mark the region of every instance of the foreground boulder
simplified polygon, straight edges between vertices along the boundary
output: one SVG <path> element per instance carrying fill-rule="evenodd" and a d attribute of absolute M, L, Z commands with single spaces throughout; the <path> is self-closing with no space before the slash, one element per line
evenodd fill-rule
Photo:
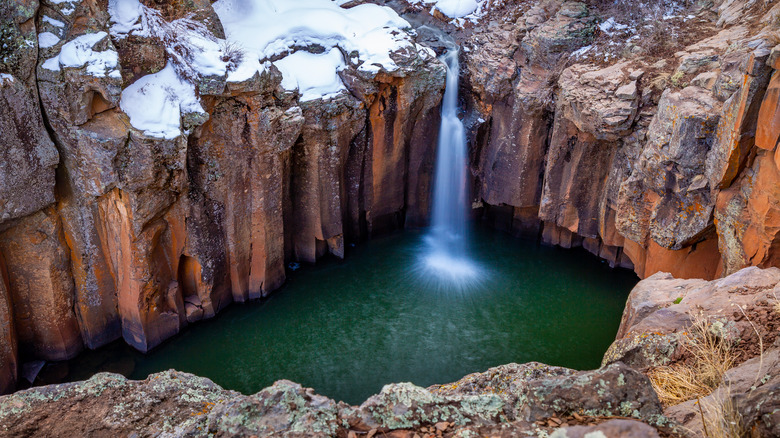
<path fill-rule="evenodd" d="M 694 436 L 704 437 L 715 430 L 728 429 L 735 433 L 752 436 L 778 436 L 780 432 L 780 325 L 780 268 L 763 269 L 751 267 L 716 281 L 676 279 L 667 273 L 658 273 L 640 282 L 631 292 L 616 339 L 605 355 L 603 364 L 625 363 L 651 376 L 660 395 L 666 394 L 664 415 L 677 423 Z"/>
<path fill-rule="evenodd" d="M 773 345 L 760 357 L 755 357 L 728 371 L 722 384 L 710 395 L 699 400 L 691 400 L 665 409 L 667 415 L 681 424 L 687 429 L 693 431 L 701 436 L 705 435 L 702 413 L 708 424 L 715 423 L 719 416 L 730 413 L 739 423 L 739 429 L 750 431 L 754 436 L 771 437 L 780 435 L 780 345 Z M 699 411 L 699 404 L 703 406 Z"/>
<path fill-rule="evenodd" d="M 758 330 L 765 345 L 770 345 L 777 337 L 777 322 L 780 317 L 772 308 L 777 301 L 780 280 L 780 269 L 775 268 L 765 269 L 750 267 L 722 279 L 713 281 L 676 279 L 669 274 L 658 273 L 640 282 L 632 291 L 628 299 L 616 340 L 610 347 L 605 355 L 603 363 L 623 362 L 637 369 L 642 370 L 680 360 L 683 353 L 680 341 L 696 318 L 709 320 L 728 339 L 737 342 L 736 347 L 743 350 L 744 359 L 758 354 Z"/>
<path fill-rule="evenodd" d="M 325 437 L 377 432 L 403 434 L 416 431 L 439 430 L 447 436 L 464 436 L 498 430 L 502 437 L 525 431 L 543 430 L 547 433 L 565 424 L 559 418 L 578 418 L 586 424 L 598 418 L 621 416 L 634 418 L 658 426 L 670 424 L 661 414 L 661 407 L 646 377 L 622 364 L 614 364 L 599 370 L 582 372 L 535 363 L 506 365 L 470 375 L 455 383 L 424 388 L 407 383 L 391 384 L 359 406 L 350 406 L 319 395 L 292 382 L 280 381 L 256 394 L 248 396 L 223 389 L 207 379 L 172 370 L 152 375 L 142 381 L 131 381 L 117 374 L 101 373 L 86 381 L 35 388 L 0 397 L 0 436 L 160 435 L 165 436 L 244 436 Z M 637 421 L 630 421 L 621 425 L 601 425 L 598 430 L 638 430 L 650 437 L 654 429 Z M 574 428 L 569 432 L 575 436 L 582 429 Z"/>

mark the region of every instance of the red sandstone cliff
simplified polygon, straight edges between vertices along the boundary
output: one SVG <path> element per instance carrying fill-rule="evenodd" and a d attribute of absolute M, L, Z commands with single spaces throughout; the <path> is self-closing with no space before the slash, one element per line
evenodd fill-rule
<path fill-rule="evenodd" d="M 182 114 L 186 134 L 163 140 L 135 130 L 118 106 L 121 91 L 142 76 L 165 67 L 167 54 L 153 38 L 102 39 L 99 46 L 118 51 L 121 76 L 94 77 L 78 67 L 52 71 L 41 67 L 67 40 L 108 29 L 107 0 L 64 3 L 47 0 L 4 3 L 0 8 L 8 48 L 0 52 L 0 101 L 5 107 L 0 120 L 0 393 L 12 389 L 16 380 L 20 357 L 65 360 L 85 348 L 97 348 L 119 338 L 146 352 L 190 323 L 213 316 L 227 304 L 265 296 L 284 282 L 286 261 L 313 262 L 326 253 L 343 256 L 344 245 L 390 229 L 426 223 L 444 72 L 443 66 L 423 52 L 394 54 L 400 70 L 369 75 L 349 68 L 340 74 L 349 91 L 331 100 L 303 101 L 280 87 L 281 75 L 275 68 L 239 84 L 212 77 L 198 85 L 204 112 Z M 463 39 L 468 122 L 472 129 L 472 165 L 475 204 L 496 227 L 565 247 L 582 246 L 613 264 L 633 268 L 643 278 L 661 270 L 682 277 L 714 278 L 750 266 L 780 266 L 775 240 L 780 227 L 778 70 L 778 6 L 725 2 L 725 7 L 697 11 L 701 31 L 664 56 L 637 51 L 610 61 L 571 57 L 571 52 L 600 42 L 598 23 L 604 18 L 593 4 L 552 2 L 511 2 L 477 27 L 456 33 Z M 191 12 L 217 36 L 223 31 L 208 1 L 147 3 L 174 17 Z M 47 49 L 36 46 L 36 34 L 53 29 L 44 15 L 64 22 L 62 44 Z"/>
<path fill-rule="evenodd" d="M 641 31 L 637 40 L 619 41 L 595 25 L 622 11 L 607 8 L 597 9 L 578 2 L 514 2 L 484 28 L 477 27 L 464 41 L 473 107 L 480 117 L 473 122 L 475 202 L 485 202 L 485 215 L 499 226 L 520 235 L 540 235 L 545 242 L 566 247 L 580 246 L 616 265 L 633 268 L 641 278 L 663 270 L 679 277 L 712 279 L 749 266 L 777 266 L 780 262 L 775 250 L 778 227 L 777 161 L 774 156 L 780 134 L 778 99 L 778 5 L 731 1 L 687 11 L 685 21 L 669 20 L 666 39 L 678 35 L 673 47 L 659 48 L 641 44 Z"/>
<path fill-rule="evenodd" d="M 426 52 L 393 54 L 399 70 L 369 75 L 355 71 L 342 72 L 351 91 L 330 100 L 298 101 L 298 96 L 280 88 L 281 74 L 273 67 L 243 83 L 226 83 L 225 78 L 210 78 L 198 87 L 205 113 L 182 114 L 186 133 L 171 139 L 154 138 L 134 129 L 118 106 L 121 90 L 145 74 L 160 70 L 166 64 L 166 54 L 154 37 L 105 38 L 97 44 L 118 52 L 121 75 L 95 77 L 83 67 L 54 70 L 41 67 L 63 44 L 79 36 L 109 30 L 106 0 L 66 3 L 50 1 L 4 4 L 1 16 L 11 18 L 7 33 L 14 38 L 13 61 L 0 65 L 0 98 L 8 109 L 0 117 L 3 134 L 0 198 L 0 392 L 11 390 L 17 377 L 18 357 L 65 360 L 86 348 L 96 348 L 120 338 L 144 352 L 177 333 L 185 325 L 211 316 L 230 303 L 265 296 L 284 282 L 286 260 L 313 262 L 328 252 L 343 258 L 345 239 L 353 241 L 409 223 L 422 223 L 427 215 L 439 103 L 444 85 L 445 67 Z M 218 36 L 223 31 L 208 2 L 155 4 L 171 17 L 193 12 Z M 36 34 L 51 30 L 63 32 L 61 43 L 47 48 L 36 48 Z M 56 30 L 45 16 L 64 23 L 64 29 Z"/>

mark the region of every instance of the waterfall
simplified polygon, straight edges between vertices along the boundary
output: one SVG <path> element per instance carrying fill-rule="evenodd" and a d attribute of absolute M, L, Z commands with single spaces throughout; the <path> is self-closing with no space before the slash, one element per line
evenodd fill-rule
<path fill-rule="evenodd" d="M 477 274 L 477 268 L 469 259 L 468 254 L 467 201 L 467 146 L 464 126 L 458 115 L 459 50 L 454 47 L 441 56 L 447 67 L 446 86 L 442 105 L 441 118 L 433 192 L 433 206 L 431 230 L 426 239 L 426 248 L 422 255 L 425 268 L 425 275 L 434 277 L 440 281 L 452 282 L 456 286 L 461 287 L 470 282 Z"/>

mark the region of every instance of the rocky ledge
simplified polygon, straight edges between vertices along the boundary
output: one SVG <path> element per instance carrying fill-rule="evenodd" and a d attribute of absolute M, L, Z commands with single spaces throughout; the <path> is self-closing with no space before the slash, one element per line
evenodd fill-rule
<path fill-rule="evenodd" d="M 130 381 L 118 374 L 99 373 L 87 381 L 34 388 L 0 398 L 0 436 L 198 436 L 363 437 L 475 437 L 479 436 L 622 437 L 703 436 L 703 423 L 716 424 L 722 419 L 696 405 L 723 406 L 725 399 L 734 407 L 732 419 L 753 436 L 778 436 L 780 432 L 780 345 L 776 340 L 780 317 L 777 295 L 780 290 L 780 269 L 748 268 L 719 281 L 679 280 L 662 273 L 641 282 L 631 293 L 618 336 L 599 370 L 581 371 L 535 363 L 505 365 L 469 375 L 454 383 L 421 388 L 410 383 L 389 384 L 358 407 L 334 401 L 290 381 L 280 381 L 256 394 L 248 396 L 224 389 L 207 379 L 173 370 L 151 375 L 144 381 Z M 730 370 L 700 398 L 672 404 L 660 401 L 653 372 L 662 366 L 694 359 L 684 340 L 703 319 L 715 337 L 734 346 Z"/>

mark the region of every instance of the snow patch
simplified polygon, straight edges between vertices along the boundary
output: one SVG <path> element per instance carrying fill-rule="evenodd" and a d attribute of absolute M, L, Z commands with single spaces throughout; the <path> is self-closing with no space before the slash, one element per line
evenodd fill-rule
<path fill-rule="evenodd" d="M 146 135 L 168 139 L 173 139 L 181 134 L 181 115 L 187 113 L 205 113 L 197 98 L 194 85 L 182 80 L 177 74 L 170 61 L 164 69 L 157 73 L 144 76 L 125 89 L 121 94 L 120 107 L 128 116 L 133 127 L 143 131 Z"/>
<path fill-rule="evenodd" d="M 337 72 L 346 67 L 340 49 L 332 48 L 331 50 L 322 54 L 314 54 L 303 51 L 296 52 L 274 63 L 283 75 L 282 87 L 288 90 L 298 89 L 301 95 L 300 102 L 308 101 L 320 98 L 325 99 L 333 97 L 346 89 Z"/>
<path fill-rule="evenodd" d="M 435 8 L 447 16 L 453 18 L 460 18 L 473 13 L 477 10 L 478 4 L 476 0 L 438 0 L 436 4 Z"/>
<path fill-rule="evenodd" d="M 60 12 L 67 16 L 71 15 L 75 10 L 75 5 L 79 4 L 81 0 L 50 0 L 50 3 L 57 5 L 67 5 L 65 6 L 60 6 Z"/>
<path fill-rule="evenodd" d="M 143 12 L 143 7 L 138 0 L 109 0 L 108 5 L 108 10 L 111 20 L 112 25 L 110 29 L 112 36 L 123 38 L 132 31 L 142 31 L 141 17 Z M 142 37 L 147 35 L 138 35 Z"/>
<path fill-rule="evenodd" d="M 593 48 L 593 45 L 589 45 L 584 47 L 583 47 L 571 53 L 571 57 L 578 58 L 582 56 L 588 52 Z"/>
<path fill-rule="evenodd" d="M 43 19 L 44 22 L 47 22 L 53 26 L 62 28 L 65 26 L 64 22 L 54 19 L 48 16 L 44 16 Z"/>
<path fill-rule="evenodd" d="M 228 40 L 236 42 L 245 50 L 244 63 L 227 77 L 230 82 L 239 82 L 249 79 L 266 60 L 283 58 L 291 52 L 309 47 L 328 52 L 338 46 L 344 53 L 357 55 L 350 57 L 350 61 L 358 65 L 359 70 L 375 73 L 381 70 L 393 71 L 399 68 L 390 57 L 390 53 L 405 48 L 414 49 L 414 44 L 409 35 L 402 30 L 410 27 L 409 23 L 402 19 L 390 8 L 369 4 L 360 5 L 347 9 L 340 8 L 337 3 L 330 0 L 219 0 L 213 6 L 221 20 Z M 331 78 L 334 71 L 328 71 L 321 73 Z"/>
<path fill-rule="evenodd" d="M 610 18 L 606 20 L 599 25 L 600 30 L 610 36 L 614 35 L 618 31 L 625 30 L 630 26 L 618 23 L 617 23 L 614 17 L 610 17 Z"/>
<path fill-rule="evenodd" d="M 408 4 L 428 9 L 431 15 L 436 11 L 454 20 L 452 23 L 462 28 L 466 21 L 476 22 L 482 17 L 491 9 L 503 5 L 503 1 L 499 0 L 405 0 Z"/>
<path fill-rule="evenodd" d="M 59 71 L 61 67 L 80 68 L 86 66 L 86 73 L 96 77 L 105 77 L 110 70 L 116 69 L 118 62 L 118 55 L 116 51 L 108 50 L 97 52 L 92 50 L 93 47 L 109 35 L 105 32 L 97 32 L 97 33 L 81 35 L 63 45 L 58 55 L 45 61 L 42 65 L 43 68 L 54 71 Z"/>
<path fill-rule="evenodd" d="M 222 76 L 226 74 L 227 64 L 222 59 L 222 50 L 218 39 L 213 36 L 203 24 L 186 17 L 167 22 L 158 11 L 143 5 L 137 0 L 109 0 L 108 9 L 112 24 L 110 30 L 113 37 L 122 39 L 131 34 L 138 36 L 157 39 L 164 45 L 169 56 L 175 64 L 176 70 L 193 79 L 203 76 Z"/>
<path fill-rule="evenodd" d="M 5 73 L 0 73 L 0 84 L 4 84 L 6 81 L 10 82 L 14 82 L 14 79 L 12 75 Z"/>
<path fill-rule="evenodd" d="M 49 48 L 55 46 L 61 40 L 58 36 L 50 32 L 43 32 L 38 35 L 38 43 L 39 47 L 44 48 Z"/>

